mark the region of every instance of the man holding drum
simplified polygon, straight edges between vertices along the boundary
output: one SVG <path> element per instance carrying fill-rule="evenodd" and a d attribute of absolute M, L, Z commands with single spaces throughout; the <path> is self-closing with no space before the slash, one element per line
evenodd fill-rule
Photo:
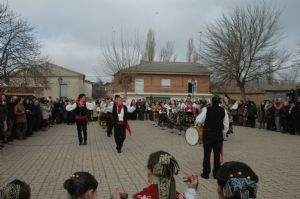
<path fill-rule="evenodd" d="M 211 151 L 213 150 L 214 156 L 214 162 L 213 175 L 215 179 L 217 172 L 221 166 L 220 157 L 222 149 L 224 133 L 226 136 L 229 126 L 229 122 L 228 115 L 225 109 L 219 106 L 220 102 L 220 97 L 215 95 L 212 99 L 212 106 L 207 108 L 205 106 L 202 110 L 201 114 L 198 115 L 195 122 L 196 125 L 201 125 L 204 127 L 203 136 L 204 159 L 203 162 L 203 171 L 201 177 L 208 180 L 211 169 L 210 162 Z"/>

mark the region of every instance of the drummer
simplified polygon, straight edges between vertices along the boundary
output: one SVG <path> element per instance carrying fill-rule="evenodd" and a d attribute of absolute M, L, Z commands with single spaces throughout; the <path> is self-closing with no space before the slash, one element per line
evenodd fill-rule
<path fill-rule="evenodd" d="M 227 132 L 229 127 L 229 122 L 228 115 L 225 109 L 220 106 L 220 100 L 219 96 L 214 96 L 212 99 L 212 106 L 207 108 L 205 106 L 202 110 L 201 114 L 198 115 L 195 122 L 195 125 L 200 125 L 204 126 L 203 137 L 204 158 L 203 163 L 203 171 L 201 177 L 207 180 L 211 171 L 210 160 L 211 152 L 213 149 L 214 157 L 214 162 L 213 175 L 216 179 L 216 175 L 221 165 L 220 156 L 222 150 L 223 140 L 224 134 L 225 136 Z"/>

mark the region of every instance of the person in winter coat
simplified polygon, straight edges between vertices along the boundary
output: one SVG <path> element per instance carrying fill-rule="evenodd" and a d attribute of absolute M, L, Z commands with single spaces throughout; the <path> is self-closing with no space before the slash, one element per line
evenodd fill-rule
<path fill-rule="evenodd" d="M 42 130 L 47 130 L 47 128 L 49 125 L 49 120 L 48 122 L 49 118 L 50 108 L 48 105 L 46 100 L 45 99 L 41 99 L 40 103 L 40 107 L 42 115 L 43 123 Z"/>
<path fill-rule="evenodd" d="M 23 98 L 18 98 L 16 101 L 16 106 L 14 107 L 15 121 L 16 135 L 17 139 L 26 139 L 27 123 L 26 111 L 24 106 L 23 103 Z"/>

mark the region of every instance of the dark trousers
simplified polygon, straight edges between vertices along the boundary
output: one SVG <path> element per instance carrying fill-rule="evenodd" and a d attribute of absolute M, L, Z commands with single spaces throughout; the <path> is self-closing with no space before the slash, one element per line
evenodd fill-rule
<path fill-rule="evenodd" d="M 26 122 L 24 123 L 15 123 L 16 131 L 16 135 L 17 139 L 22 139 L 26 137 L 27 128 L 27 124 Z"/>
<path fill-rule="evenodd" d="M 203 175 L 208 177 L 211 171 L 211 167 L 210 162 L 211 151 L 213 150 L 214 158 L 214 166 L 213 171 L 214 177 L 217 173 L 217 172 L 221 166 L 220 159 L 221 151 L 223 142 L 218 140 L 212 139 L 204 139 L 203 142 L 204 151 L 203 170 Z"/>
<path fill-rule="evenodd" d="M 85 143 L 87 140 L 87 121 L 76 121 L 78 135 L 79 143 L 83 143 L 82 142 L 84 138 Z M 83 138 L 82 135 L 82 131 L 83 133 Z"/>
<path fill-rule="evenodd" d="M 255 128 L 255 116 L 254 115 L 250 115 L 249 114 L 248 119 L 250 123 L 251 128 Z"/>
<path fill-rule="evenodd" d="M 8 120 L 7 122 L 8 128 L 6 134 L 6 136 L 12 139 L 13 137 L 13 132 L 14 120 Z"/>
<path fill-rule="evenodd" d="M 28 121 L 27 124 L 27 131 L 26 135 L 29 136 L 31 136 L 33 133 L 33 125 L 32 121 Z"/>
<path fill-rule="evenodd" d="M 124 124 L 116 124 L 114 127 L 114 137 L 116 144 L 116 148 L 117 150 L 121 150 L 123 146 L 123 143 L 126 137 L 126 125 Z"/>
<path fill-rule="evenodd" d="M 112 135 L 113 123 L 112 119 L 111 114 L 107 114 L 107 136 L 111 136 Z"/>
<path fill-rule="evenodd" d="M 138 120 L 144 120 L 144 111 L 139 111 L 138 114 Z"/>

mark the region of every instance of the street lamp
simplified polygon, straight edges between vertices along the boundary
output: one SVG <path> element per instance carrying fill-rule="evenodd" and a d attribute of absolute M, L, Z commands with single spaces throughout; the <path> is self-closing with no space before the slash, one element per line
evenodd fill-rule
<path fill-rule="evenodd" d="M 58 78 L 59 88 L 59 98 L 61 98 L 61 86 L 63 83 L 63 79 L 60 75 Z"/>

